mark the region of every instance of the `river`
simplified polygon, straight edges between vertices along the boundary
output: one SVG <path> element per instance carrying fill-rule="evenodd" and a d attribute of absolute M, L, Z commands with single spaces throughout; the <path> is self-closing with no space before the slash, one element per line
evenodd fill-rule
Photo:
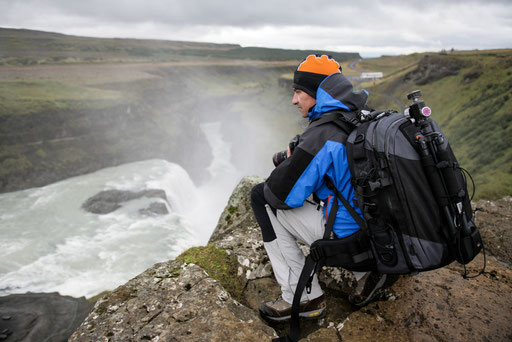
<path fill-rule="evenodd" d="M 212 179 L 199 188 L 194 184 L 185 170 L 179 165 L 162 160 L 147 160 L 105 169 L 89 174 L 68 179 L 43 187 L 8 193 L 0 195 L 0 295 L 31 292 L 58 292 L 63 295 L 91 297 L 106 290 L 112 290 L 156 263 L 174 258 L 187 248 L 206 244 L 233 189 L 243 175 L 230 163 L 230 144 L 223 139 L 219 122 L 201 125 L 212 149 L 213 160 L 208 169 Z M 144 198 L 127 202 L 120 209 L 105 215 L 98 215 L 87 212 L 80 207 L 90 197 L 106 189 L 139 191 L 146 189 L 164 189 L 168 200 L 157 199 L 168 207 L 169 215 L 148 216 L 138 212 L 157 200 Z"/>

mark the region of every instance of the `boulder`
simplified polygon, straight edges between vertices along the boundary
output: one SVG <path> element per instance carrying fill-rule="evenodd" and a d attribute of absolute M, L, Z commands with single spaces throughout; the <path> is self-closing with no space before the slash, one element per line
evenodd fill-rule
<path fill-rule="evenodd" d="M 226 250 L 233 254 L 237 257 L 240 266 L 239 273 L 244 275 L 248 280 L 272 276 L 272 271 L 271 266 L 268 258 L 264 250 L 261 232 L 253 213 L 250 204 L 250 191 L 255 185 L 264 181 L 261 177 L 245 177 L 237 186 L 229 199 L 226 207 L 220 217 L 217 225 L 210 238 L 209 242 L 218 248 Z"/>
<path fill-rule="evenodd" d="M 166 215 L 169 214 L 167 207 L 164 203 L 154 202 L 153 202 L 146 208 L 138 210 L 141 215 L 150 216 Z"/>
<path fill-rule="evenodd" d="M 95 195 L 89 198 L 82 204 L 82 208 L 87 211 L 96 214 L 107 214 L 120 208 L 124 202 L 125 202 L 144 197 L 149 198 L 160 198 L 167 202 L 167 197 L 165 191 L 160 189 L 148 189 L 136 192 L 125 190 L 120 190 L 113 189 L 102 191 Z M 167 208 L 163 211 L 159 204 L 158 209 L 156 206 L 147 208 L 147 213 L 161 214 L 159 213 L 168 214 Z"/>
<path fill-rule="evenodd" d="M 89 302 L 83 297 L 79 298 L 75 298 L 67 296 L 62 296 L 57 293 L 29 293 L 25 294 L 16 294 L 0 297 L 0 341 L 12 342 L 19 341 L 29 341 L 65 342 L 91 311 L 93 304 Z"/>
<path fill-rule="evenodd" d="M 98 301 L 91 313 L 76 332 L 70 337 L 69 341 L 172 341 L 263 341 L 274 335 L 274 331 L 259 319 L 257 313 L 235 301 L 217 281 L 213 279 L 201 268 L 193 264 L 188 264 L 175 260 L 154 265 L 154 266 Z"/>
<path fill-rule="evenodd" d="M 251 228 L 258 227 L 258 225 L 251 208 L 250 201 L 250 192 L 253 186 L 265 181 L 261 177 L 249 176 L 243 178 L 233 191 L 224 210 L 221 214 L 218 223 L 211 236 L 209 242 L 228 240 L 232 240 L 232 233 L 240 233 L 240 231 L 252 231 Z"/>

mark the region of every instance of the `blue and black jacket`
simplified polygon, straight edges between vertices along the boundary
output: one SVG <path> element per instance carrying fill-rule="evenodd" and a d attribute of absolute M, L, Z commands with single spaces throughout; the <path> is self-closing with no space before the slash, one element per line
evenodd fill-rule
<path fill-rule="evenodd" d="M 339 238 L 348 236 L 361 229 L 343 205 L 339 203 L 337 213 L 331 213 L 332 203 L 336 198 L 332 190 L 327 187 L 324 179 L 325 175 L 331 178 L 339 192 L 352 204 L 355 197 L 353 188 L 350 181 L 350 174 L 345 145 L 348 134 L 328 117 L 334 115 L 339 111 L 351 113 L 364 108 L 368 95 L 365 90 L 354 91 L 351 83 L 340 73 L 336 73 L 327 77 L 320 85 L 317 91 L 316 104 L 308 114 L 310 123 L 305 132 L 301 135 L 292 155 L 276 167 L 265 183 L 264 194 L 266 201 L 273 207 L 277 209 L 288 209 L 300 207 L 309 196 L 314 194 L 324 202 L 324 214 L 327 219 L 331 215 L 336 214 L 333 231 Z M 361 215 L 359 208 L 354 207 L 357 213 Z"/>

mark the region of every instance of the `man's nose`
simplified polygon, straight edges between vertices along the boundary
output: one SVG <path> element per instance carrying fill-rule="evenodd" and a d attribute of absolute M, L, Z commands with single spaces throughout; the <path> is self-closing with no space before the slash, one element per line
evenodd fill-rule
<path fill-rule="evenodd" d="M 296 105 L 298 102 L 297 94 L 294 94 L 292 98 L 292 104 Z"/>

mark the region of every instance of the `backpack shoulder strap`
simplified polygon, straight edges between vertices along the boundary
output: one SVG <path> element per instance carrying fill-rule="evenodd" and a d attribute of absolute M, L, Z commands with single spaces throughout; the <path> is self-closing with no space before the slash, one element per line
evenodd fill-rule
<path fill-rule="evenodd" d="M 342 129 L 348 136 L 355 127 L 359 126 L 360 122 L 358 118 L 359 116 L 359 112 L 350 112 L 334 111 L 324 114 L 318 118 L 313 120 L 308 127 L 309 128 L 316 127 L 327 123 L 332 122 Z"/>
<path fill-rule="evenodd" d="M 351 216 L 359 226 L 365 235 L 367 231 L 366 228 L 366 223 L 350 204 L 347 199 L 343 196 L 335 186 L 331 178 L 326 175 L 324 177 L 327 187 L 335 193 L 335 197 L 339 199 L 347 210 Z M 328 229 L 332 231 L 332 227 L 334 223 L 334 219 L 328 228 L 329 220 L 326 225 L 326 230 Z M 335 206 L 331 210 L 337 209 L 337 201 L 335 201 Z M 333 217 L 335 218 L 336 215 L 329 215 L 329 218 Z M 325 239 L 325 234 L 324 237 Z"/>

